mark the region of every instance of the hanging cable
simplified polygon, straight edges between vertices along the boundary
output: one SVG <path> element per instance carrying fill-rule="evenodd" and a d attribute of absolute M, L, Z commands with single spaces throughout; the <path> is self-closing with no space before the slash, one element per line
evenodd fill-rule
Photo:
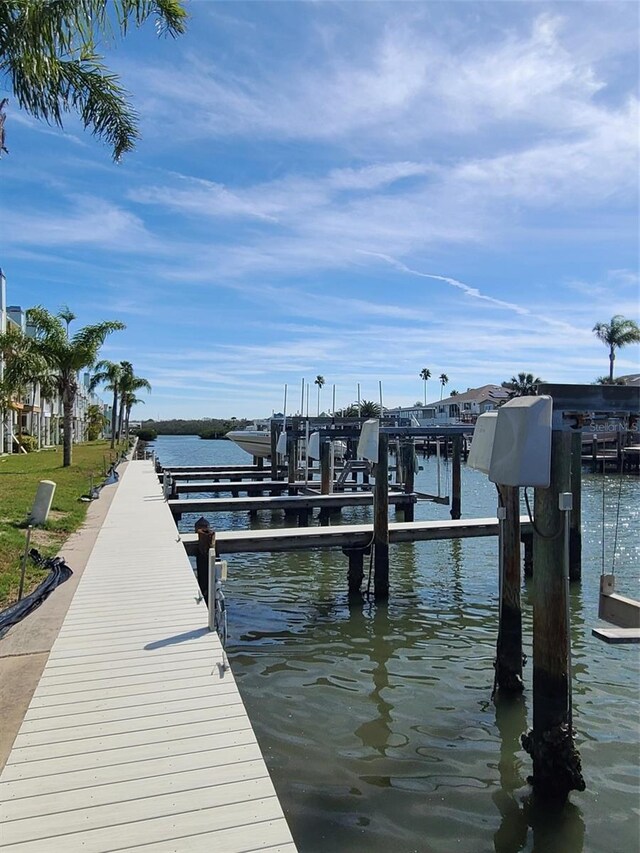
<path fill-rule="evenodd" d="M 563 534 L 564 526 L 564 522 L 561 523 L 557 532 L 550 535 L 543 534 L 537 527 L 532 514 L 528 493 L 528 487 L 524 487 L 524 492 L 525 502 L 529 519 L 529 520 L 536 535 L 545 540 L 550 541 L 557 539 Z"/>
<path fill-rule="evenodd" d="M 603 466 L 602 489 L 602 502 L 601 500 L 602 508 L 601 531 L 601 574 L 605 575 L 605 485 L 604 468 Z"/>
<path fill-rule="evenodd" d="M 615 574 L 615 567 L 619 525 L 622 484 L 622 472 L 619 475 L 619 484 L 617 506 L 613 548 L 612 561 L 612 568 L 611 575 Z"/>

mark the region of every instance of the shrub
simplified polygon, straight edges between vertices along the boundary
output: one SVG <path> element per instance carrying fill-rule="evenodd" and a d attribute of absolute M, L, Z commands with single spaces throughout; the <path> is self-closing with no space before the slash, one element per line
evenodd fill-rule
<path fill-rule="evenodd" d="M 157 437 L 157 432 L 151 429 L 140 429 L 135 433 L 141 441 L 154 441 Z"/>
<path fill-rule="evenodd" d="M 38 446 L 38 442 L 36 437 L 28 434 L 23 434 L 16 439 L 23 448 L 28 452 L 32 452 L 37 450 Z"/>

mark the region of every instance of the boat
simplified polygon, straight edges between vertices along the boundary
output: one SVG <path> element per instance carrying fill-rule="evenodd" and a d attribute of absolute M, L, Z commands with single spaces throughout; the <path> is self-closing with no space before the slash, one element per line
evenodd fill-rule
<path fill-rule="evenodd" d="M 226 437 L 235 443 L 243 450 L 255 457 L 260 458 L 266 458 L 270 457 L 271 451 L 271 434 L 270 421 L 257 421 L 250 425 L 238 430 L 233 430 L 227 433 Z"/>
<path fill-rule="evenodd" d="M 257 458 L 269 458 L 271 454 L 271 420 L 256 421 L 242 429 L 229 431 L 226 436 L 243 450 Z M 343 458 L 348 447 L 344 441 L 336 440 L 333 444 L 336 457 Z M 304 452 L 304 440 L 301 445 Z"/>

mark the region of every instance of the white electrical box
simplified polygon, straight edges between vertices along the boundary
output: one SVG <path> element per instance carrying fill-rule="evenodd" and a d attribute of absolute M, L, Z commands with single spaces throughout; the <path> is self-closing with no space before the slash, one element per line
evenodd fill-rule
<path fill-rule="evenodd" d="M 476 422 L 475 426 L 467 463 L 468 467 L 475 469 L 487 474 L 489 473 L 498 413 L 496 412 L 488 412 L 479 416 Z"/>
<path fill-rule="evenodd" d="M 320 434 L 317 432 L 315 432 L 310 435 L 308 442 L 307 455 L 309 458 L 318 459 L 320 458 Z"/>
<path fill-rule="evenodd" d="M 377 463 L 378 459 L 379 427 L 379 419 L 369 419 L 363 423 L 357 449 L 357 456 Z"/>
<path fill-rule="evenodd" d="M 56 488 L 56 483 L 52 481 L 42 480 L 39 484 L 32 508 L 28 518 L 29 524 L 38 526 L 46 523 L 53 499 Z"/>
<path fill-rule="evenodd" d="M 279 436 L 277 442 L 276 448 L 276 452 L 282 456 L 287 456 L 287 435 L 285 431 L 282 431 Z"/>
<path fill-rule="evenodd" d="M 552 398 L 546 395 L 517 397 L 509 401 L 498 410 L 489 474 L 489 480 L 498 484 L 513 486 L 528 486 L 548 488 L 550 484 L 552 421 Z"/>

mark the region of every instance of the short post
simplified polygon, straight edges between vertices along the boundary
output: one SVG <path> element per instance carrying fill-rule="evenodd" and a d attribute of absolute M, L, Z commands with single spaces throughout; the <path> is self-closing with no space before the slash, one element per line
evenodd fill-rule
<path fill-rule="evenodd" d="M 571 514 L 570 539 L 569 545 L 570 549 L 569 577 L 571 581 L 581 580 L 582 539 L 581 518 L 581 497 L 582 463 L 581 459 L 582 447 L 582 435 L 579 430 L 571 434 L 571 487 L 573 506 Z"/>
<path fill-rule="evenodd" d="M 510 694 L 519 693 L 523 691 L 522 668 L 522 624 L 520 590 L 521 581 L 520 560 L 520 533 L 519 488 L 510 486 L 499 486 L 502 506 L 498 508 L 503 517 L 500 521 L 500 585 L 499 622 L 496 661 L 496 686 L 499 691 Z"/>
<path fill-rule="evenodd" d="M 215 549 L 215 533 L 206 518 L 202 517 L 195 522 L 194 529 L 198 537 L 196 557 L 196 570 L 198 583 L 205 602 L 208 603 L 209 597 L 209 553 L 212 548 Z"/>
<path fill-rule="evenodd" d="M 254 465 L 255 463 L 257 469 L 259 470 L 263 470 L 264 466 L 264 457 L 260 456 L 256 457 L 254 457 Z"/>
<path fill-rule="evenodd" d="M 320 446 L 320 462 L 321 484 L 321 494 L 330 494 L 332 490 L 331 475 L 330 445 L 329 441 L 321 441 Z"/>
<path fill-rule="evenodd" d="M 23 596 L 26 571 L 26 567 L 30 546 L 31 536 L 33 528 L 33 524 L 29 524 L 27 530 L 25 545 L 25 547 L 21 563 L 21 572 L 18 596 L 18 601 L 21 601 Z"/>
<path fill-rule="evenodd" d="M 398 456 L 398 468 L 402 470 L 402 475 L 404 487 L 404 494 L 409 495 L 414 493 L 415 460 L 414 439 L 401 441 Z M 414 503 L 404 503 L 404 520 L 410 523 L 414 521 Z"/>
<path fill-rule="evenodd" d="M 453 521 L 461 518 L 461 455 L 462 435 L 455 435 L 452 440 L 452 489 L 450 514 Z"/>
<path fill-rule="evenodd" d="M 581 771 L 581 760 L 573 739 L 569 642 L 569 620 L 568 583 L 565 578 L 565 555 L 568 562 L 568 543 L 565 551 L 565 539 L 568 534 L 560 504 L 560 495 L 570 490 L 571 437 L 566 431 L 554 430 L 552 434 L 551 481 L 549 488 L 535 488 L 534 507 L 535 511 L 533 601 L 533 730 L 522 737 L 522 744 L 533 760 L 533 775 L 531 780 L 536 796 L 564 803 L 571 790 L 584 790 L 585 784 Z"/>
<path fill-rule="evenodd" d="M 377 599 L 388 598 L 389 590 L 389 539 L 388 516 L 388 438 L 387 434 L 380 432 L 378 442 L 378 461 L 375 468 L 374 511 L 374 594 Z"/>

